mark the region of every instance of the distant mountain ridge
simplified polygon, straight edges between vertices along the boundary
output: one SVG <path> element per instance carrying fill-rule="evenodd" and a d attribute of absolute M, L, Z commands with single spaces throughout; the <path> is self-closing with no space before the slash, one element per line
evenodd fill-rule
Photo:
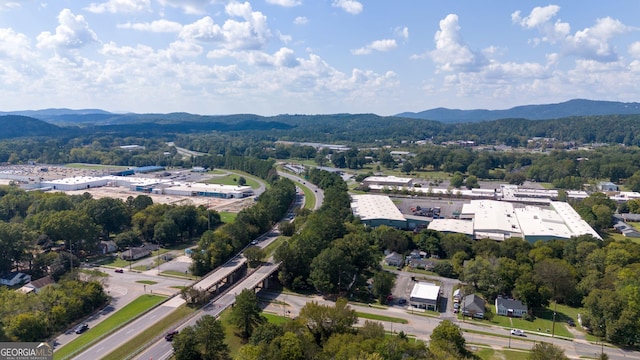
<path fill-rule="evenodd" d="M 635 102 L 629 103 L 579 99 L 573 99 L 562 103 L 535 105 L 525 105 L 503 110 L 489 110 L 483 109 L 467 110 L 440 108 L 436 108 L 419 112 L 406 112 L 394 115 L 394 117 L 436 121 L 446 124 L 469 123 L 507 119 L 547 120 L 581 116 L 618 115 L 633 115 L 640 114 L 640 103 Z M 77 110 L 62 108 L 55 109 L 31 110 L 4 112 L 0 111 L 0 115 L 13 115 L 26 116 L 62 126 L 118 125 L 140 123 L 150 123 L 217 122 L 231 124 L 247 121 L 261 122 L 290 120 L 301 116 L 285 114 L 271 117 L 252 114 L 214 115 L 202 115 L 180 112 L 163 114 L 159 113 L 148 113 L 144 114 L 130 113 L 113 113 L 99 109 L 81 109 Z M 363 114 L 334 114 L 330 116 L 365 115 Z M 313 115 L 302 115 L 302 117 L 308 117 Z"/>
<path fill-rule="evenodd" d="M 441 108 L 437 108 L 415 113 L 416 112 L 405 112 L 394 116 L 416 119 L 421 119 L 439 121 L 445 123 L 461 123 L 487 121 L 503 119 L 518 118 L 533 120 L 546 120 L 577 116 L 612 115 L 623 115 L 640 114 L 640 103 L 635 102 L 631 103 L 577 99 L 555 104 L 533 105 L 529 105 L 519 106 L 503 110 L 485 110 L 481 109 L 471 110 L 465 110 Z"/>

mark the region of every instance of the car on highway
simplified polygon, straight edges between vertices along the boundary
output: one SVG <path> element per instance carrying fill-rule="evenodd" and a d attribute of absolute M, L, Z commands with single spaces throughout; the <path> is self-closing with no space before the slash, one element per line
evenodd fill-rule
<path fill-rule="evenodd" d="M 89 328 L 88 324 L 84 323 L 83 323 L 79 325 L 74 330 L 76 334 L 80 334 L 84 332 Z"/>
<path fill-rule="evenodd" d="M 165 336 L 165 340 L 168 341 L 172 341 L 173 339 L 179 332 L 178 330 L 170 330 Z"/>
<path fill-rule="evenodd" d="M 116 271 L 114 272 L 118 273 L 122 273 L 125 271 L 123 269 L 119 268 L 114 270 Z"/>
<path fill-rule="evenodd" d="M 511 331 L 511 335 L 517 336 L 521 336 L 524 337 L 525 335 L 524 331 L 522 330 L 516 329 L 512 329 Z"/>

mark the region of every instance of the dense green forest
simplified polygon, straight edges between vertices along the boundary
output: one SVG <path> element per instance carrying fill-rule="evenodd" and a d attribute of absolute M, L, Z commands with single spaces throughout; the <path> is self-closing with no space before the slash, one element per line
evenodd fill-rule
<path fill-rule="evenodd" d="M 116 136 L 122 138 L 129 136 L 149 138 L 174 138 L 180 134 L 220 133 L 263 141 L 286 140 L 345 144 L 351 146 L 360 146 L 377 143 L 392 144 L 428 139 L 437 144 L 446 141 L 471 140 L 481 144 L 500 144 L 525 147 L 529 139 L 536 137 L 554 138 L 559 141 L 580 144 L 599 143 L 622 144 L 629 146 L 640 146 L 640 115 L 614 115 L 582 116 L 545 120 L 505 119 L 475 123 L 445 124 L 441 122 L 397 117 L 383 117 L 372 114 L 299 115 L 281 115 L 270 117 L 251 115 L 209 116 L 197 117 L 187 114 L 183 117 L 164 115 L 149 116 L 139 121 L 111 125 L 57 126 L 33 118 L 14 116 L 0 116 L 0 124 L 5 130 L 0 137 L 6 139 L 42 136 L 61 138 Z"/>

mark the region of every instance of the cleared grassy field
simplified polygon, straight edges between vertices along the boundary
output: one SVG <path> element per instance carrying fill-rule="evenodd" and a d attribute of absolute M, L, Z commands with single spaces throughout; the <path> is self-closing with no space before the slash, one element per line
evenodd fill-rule
<path fill-rule="evenodd" d="M 221 221 L 224 223 L 232 223 L 235 219 L 237 217 L 237 213 L 227 212 L 220 212 Z"/>
<path fill-rule="evenodd" d="M 164 301 L 166 297 L 155 295 L 150 295 L 146 294 L 139 297 L 101 322 L 72 341 L 63 346 L 54 352 L 54 359 L 66 359 L 70 358 L 75 354 L 108 335 L 114 331 L 135 319 Z"/>

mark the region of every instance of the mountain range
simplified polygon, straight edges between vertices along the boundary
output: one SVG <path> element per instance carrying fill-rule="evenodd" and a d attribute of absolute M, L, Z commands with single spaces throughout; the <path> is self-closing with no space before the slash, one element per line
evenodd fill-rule
<path fill-rule="evenodd" d="M 470 110 L 462 110 L 442 108 L 436 108 L 416 113 L 412 112 L 399 113 L 395 116 L 408 118 L 433 120 L 445 123 L 458 123 L 488 121 L 494 120 L 515 118 L 533 120 L 546 120 L 577 116 L 614 115 L 621 115 L 640 114 L 640 103 L 635 102 L 631 103 L 577 99 L 562 102 L 562 103 L 539 105 L 531 105 L 519 106 L 504 110 L 486 110 L 482 109 Z"/>
<path fill-rule="evenodd" d="M 563 103 L 519 106 L 503 110 L 488 110 L 484 109 L 466 110 L 442 108 L 436 108 L 419 112 L 406 112 L 395 115 L 395 117 L 438 121 L 446 124 L 488 121 L 503 119 L 513 119 L 546 120 L 577 116 L 614 115 L 621 115 L 640 114 L 640 103 L 631 103 L 577 99 L 561 102 Z M 17 115 L 30 117 L 58 125 L 109 125 L 148 122 L 163 122 L 167 123 L 186 122 L 208 122 L 212 121 L 228 123 L 233 123 L 245 121 L 273 121 L 273 118 L 247 114 L 243 115 L 201 115 L 185 113 L 153 114 L 113 113 L 98 109 L 84 109 L 76 110 L 60 108 L 56 109 L 31 110 L 4 112 L 0 112 L 0 116 L 5 115 Z M 276 117 L 280 119 L 288 115 L 280 115 Z"/>

